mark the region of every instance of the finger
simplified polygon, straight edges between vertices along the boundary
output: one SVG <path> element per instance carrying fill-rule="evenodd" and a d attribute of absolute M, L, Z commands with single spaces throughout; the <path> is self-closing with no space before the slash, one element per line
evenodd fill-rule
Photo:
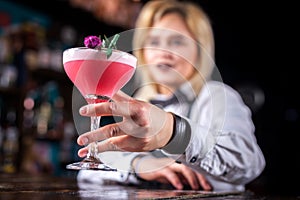
<path fill-rule="evenodd" d="M 182 175 L 187 181 L 189 186 L 194 190 L 198 190 L 199 188 L 199 183 L 195 172 L 191 169 L 185 166 L 185 165 L 175 163 L 173 164 L 174 166 L 176 171 L 182 174 Z"/>
<path fill-rule="evenodd" d="M 170 184 L 170 182 L 164 177 L 159 177 L 151 180 L 155 180 L 161 183 L 166 184 Z"/>
<path fill-rule="evenodd" d="M 104 140 L 110 138 L 124 135 L 125 134 L 120 128 L 119 123 L 113 123 L 115 124 L 110 124 L 100 128 L 94 131 L 87 132 L 83 134 L 82 134 L 78 137 L 77 142 L 80 145 L 86 145 L 92 142 L 96 142 Z"/>
<path fill-rule="evenodd" d="M 132 100 L 133 98 L 122 91 L 120 89 L 113 97 L 112 99 L 115 101 L 119 101 L 120 102 Z"/>
<path fill-rule="evenodd" d="M 104 103 L 90 104 L 86 105 L 81 107 L 79 110 L 80 115 L 85 116 L 103 116 L 112 115 L 111 105 L 111 102 L 102 102 Z"/>
<path fill-rule="evenodd" d="M 143 112 L 147 111 L 142 102 L 136 101 L 126 101 L 121 102 L 106 102 L 95 104 L 89 104 L 84 106 L 80 108 L 79 113 L 83 116 L 106 116 L 108 115 L 121 116 L 129 118 L 131 117 L 134 118 L 135 116 L 144 116 L 145 114 L 143 115 Z"/>
<path fill-rule="evenodd" d="M 194 171 L 190 169 L 183 172 L 183 173 L 188 182 L 188 183 L 191 187 L 194 190 L 198 190 L 200 186 L 196 175 Z"/>
<path fill-rule="evenodd" d="M 104 140 L 97 142 L 97 149 L 98 153 L 101 153 L 107 151 L 124 151 L 116 145 L 115 145 L 113 141 L 111 141 L 108 139 L 106 140 Z M 88 150 L 89 148 L 90 147 L 86 146 L 84 147 L 79 150 L 78 151 L 78 155 L 79 157 L 83 157 L 87 155 L 88 154 Z M 119 142 L 120 144 L 123 142 Z M 121 138 L 123 137 L 121 136 L 120 136 Z M 79 144 L 79 141 L 78 142 Z"/>
<path fill-rule="evenodd" d="M 124 136 L 120 136 L 115 139 L 116 138 L 111 138 L 101 141 L 97 143 L 97 147 L 98 153 L 100 153 L 108 151 L 123 151 L 125 150 L 120 147 L 121 146 L 116 145 L 121 143 L 116 142 L 114 141 L 122 140 L 122 138 L 127 137 L 126 135 Z"/>
<path fill-rule="evenodd" d="M 130 136 L 131 135 L 123 135 L 121 136 L 109 138 L 100 142 L 99 141 L 97 146 L 99 154 L 100 152 L 113 151 L 123 151 L 136 152 L 140 152 L 149 151 L 147 140 L 143 141 L 144 140 L 139 140 L 138 138 Z"/>
<path fill-rule="evenodd" d="M 162 172 L 163 176 L 165 176 L 168 181 L 177 189 L 179 190 L 183 189 L 183 185 L 181 181 L 176 173 L 169 169 L 170 170 L 165 171 L 167 170 L 163 170 Z"/>
<path fill-rule="evenodd" d="M 196 173 L 196 175 L 200 184 L 203 189 L 203 190 L 207 191 L 211 191 L 212 190 L 212 186 L 211 185 L 207 180 L 204 175 L 200 174 L 201 173 Z"/>
<path fill-rule="evenodd" d="M 99 136 L 102 134 L 99 134 L 99 129 L 97 129 L 97 130 L 89 132 L 87 132 L 83 134 L 80 135 L 77 139 L 77 144 L 82 145 L 80 146 L 87 145 L 92 142 L 94 142 L 100 140 Z"/>
<path fill-rule="evenodd" d="M 97 142 L 97 149 L 98 153 L 106 152 L 107 151 L 123 151 L 123 149 L 122 149 L 115 144 L 115 143 L 119 144 L 124 144 L 123 140 L 122 140 L 123 137 L 126 137 L 126 135 L 124 136 L 119 136 L 115 141 L 119 141 L 120 142 L 114 142 L 114 140 L 112 139 L 108 139 Z M 78 150 L 78 156 L 83 157 L 87 155 L 88 153 L 88 146 L 86 146 Z M 80 143 L 82 138 L 80 138 L 79 140 L 78 138 L 78 143 Z M 127 148 L 127 150 L 130 150 L 130 148 Z M 121 138 L 121 140 L 119 139 L 120 138 Z M 127 140 L 129 139 L 124 139 Z"/>
<path fill-rule="evenodd" d="M 111 115 L 111 107 L 110 102 L 101 102 L 103 103 L 91 104 L 90 104 L 83 106 L 79 109 L 79 113 L 84 116 L 93 116 L 106 114 L 107 115 Z M 123 102 L 127 102 L 134 99 L 123 92 L 121 91 L 119 91 L 114 95 L 113 100 L 116 101 Z"/>
<path fill-rule="evenodd" d="M 79 157 L 83 157 L 87 156 L 88 152 L 88 147 L 83 147 L 85 148 L 80 148 L 82 149 L 78 150 L 78 155 Z"/>
<path fill-rule="evenodd" d="M 89 104 L 81 107 L 79 111 L 80 114 L 84 116 L 95 116 L 112 115 L 112 108 L 116 108 L 116 107 L 115 103 L 120 102 L 128 102 L 131 100 L 133 100 L 134 99 L 121 91 L 120 91 L 116 93 L 113 98 L 114 101 L 112 102 L 105 102 L 94 104 Z M 123 115 L 129 113 L 127 112 L 123 112 L 125 111 L 123 110 L 119 110 L 122 111 L 120 114 Z M 122 105 L 118 106 L 121 108 L 124 106 Z M 124 110 L 127 111 L 129 110 L 127 109 L 128 110 Z"/>

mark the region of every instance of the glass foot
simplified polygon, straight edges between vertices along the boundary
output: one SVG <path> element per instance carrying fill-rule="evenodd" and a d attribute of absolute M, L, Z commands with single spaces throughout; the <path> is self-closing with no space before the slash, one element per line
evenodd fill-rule
<path fill-rule="evenodd" d="M 67 169 L 78 170 L 94 170 L 111 171 L 117 171 L 117 169 L 115 168 L 110 167 L 106 165 L 100 161 L 96 159 L 86 158 L 82 161 L 73 163 L 67 165 L 66 167 Z"/>

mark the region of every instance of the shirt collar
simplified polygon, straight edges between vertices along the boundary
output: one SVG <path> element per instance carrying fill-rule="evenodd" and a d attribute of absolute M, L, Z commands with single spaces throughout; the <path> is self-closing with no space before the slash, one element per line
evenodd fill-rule
<path fill-rule="evenodd" d="M 190 103 L 194 101 L 196 97 L 196 95 L 194 91 L 189 82 L 188 82 L 179 87 L 179 89 L 171 96 L 173 97 L 167 97 L 163 95 L 160 94 L 155 97 L 154 99 L 150 100 L 151 103 L 157 105 L 161 105 L 159 106 L 165 107 L 169 105 L 174 104 L 180 103 L 181 104 L 186 103 Z"/>

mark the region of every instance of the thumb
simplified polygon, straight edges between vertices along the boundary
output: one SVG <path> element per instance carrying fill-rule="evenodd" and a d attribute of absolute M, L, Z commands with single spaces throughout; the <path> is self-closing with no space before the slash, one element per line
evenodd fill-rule
<path fill-rule="evenodd" d="M 113 100 L 119 102 L 133 100 L 133 98 L 122 91 L 120 89 L 112 98 Z"/>

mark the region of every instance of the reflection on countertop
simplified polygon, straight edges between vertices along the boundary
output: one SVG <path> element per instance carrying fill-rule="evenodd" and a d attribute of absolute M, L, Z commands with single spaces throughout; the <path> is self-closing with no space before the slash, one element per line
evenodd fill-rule
<path fill-rule="evenodd" d="M 79 199 L 84 200 L 100 199 L 123 200 L 131 199 L 129 200 L 172 199 L 233 199 L 237 200 L 242 199 L 267 199 L 265 198 L 255 196 L 252 192 L 238 193 L 233 192 L 231 193 L 220 193 L 186 190 L 178 190 L 154 188 L 148 186 L 144 187 L 128 186 L 117 184 L 111 184 L 99 185 L 82 182 L 77 182 L 76 177 L 64 177 L 42 176 L 22 175 L 4 174 L 0 174 L 0 199 L 10 200 L 27 199 L 36 200 L 43 199 L 52 199 L 75 200 Z"/>

